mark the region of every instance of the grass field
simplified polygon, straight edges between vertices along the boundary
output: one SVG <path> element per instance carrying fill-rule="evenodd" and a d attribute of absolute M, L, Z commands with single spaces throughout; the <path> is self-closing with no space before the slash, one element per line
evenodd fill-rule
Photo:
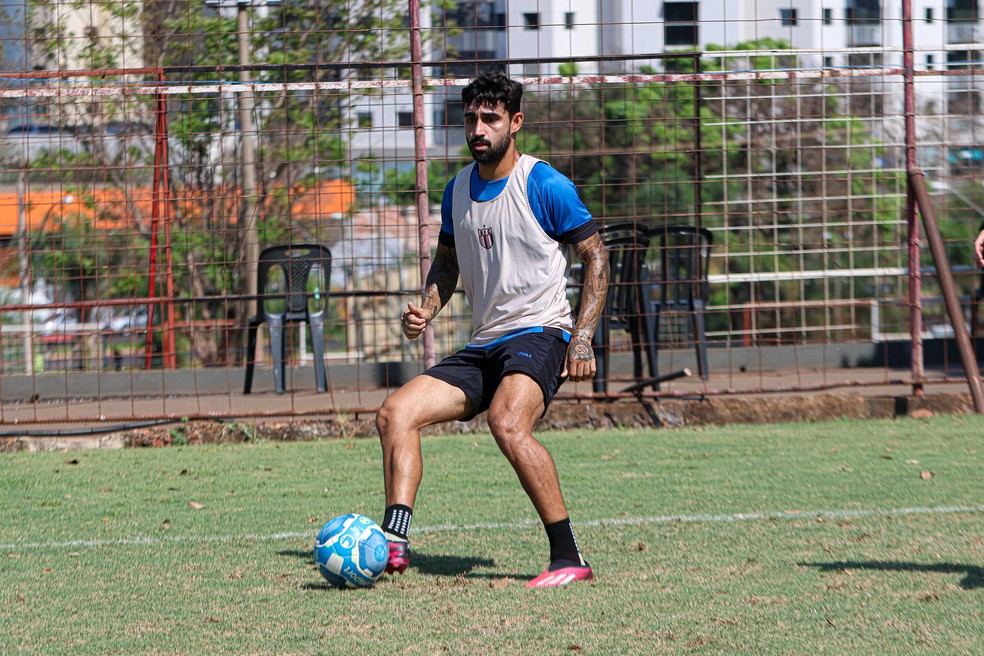
<path fill-rule="evenodd" d="M 582 548 L 595 569 L 597 580 L 553 590 L 528 590 L 522 585 L 546 564 L 546 537 L 510 468 L 487 434 L 425 438 L 425 476 L 414 517 L 412 565 L 406 576 L 384 577 L 369 590 L 339 591 L 325 585 L 313 565 L 311 550 L 316 530 L 333 515 L 358 511 L 380 520 L 383 503 L 379 447 L 374 440 L 274 443 L 125 450 L 0 454 L 0 653 L 5 654 L 856 654 L 984 654 L 984 419 L 976 416 L 693 429 L 550 433 L 539 436 L 555 456 Z"/>

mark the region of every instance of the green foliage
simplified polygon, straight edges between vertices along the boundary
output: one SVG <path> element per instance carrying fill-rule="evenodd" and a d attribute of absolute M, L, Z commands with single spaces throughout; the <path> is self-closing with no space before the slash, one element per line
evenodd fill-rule
<path fill-rule="evenodd" d="M 745 57 L 709 57 L 702 61 L 702 69 L 709 72 L 715 71 L 736 70 L 747 68 L 758 71 L 782 68 L 794 68 L 798 66 L 798 59 L 793 55 L 780 52 L 791 50 L 792 46 L 787 40 L 768 37 L 739 43 L 733 46 L 722 46 L 715 44 L 708 44 L 705 52 L 712 53 L 723 51 L 775 51 L 775 54 L 760 55 L 753 55 Z"/>
<path fill-rule="evenodd" d="M 246 292 L 240 269 L 243 259 L 241 176 L 228 150 L 239 117 L 237 101 L 214 94 L 173 94 L 168 96 L 170 184 L 182 202 L 171 205 L 175 295 L 182 297 L 232 297 Z M 122 66 L 135 42 L 140 44 L 140 55 L 146 66 L 181 67 L 180 80 L 191 84 L 238 81 L 239 74 L 227 70 L 238 65 L 240 33 L 235 12 L 217 11 L 203 2 L 149 3 L 76 0 L 67 7 L 52 0 L 29 0 L 30 22 L 36 26 L 34 43 L 40 56 L 35 65 L 53 69 L 83 66 L 98 68 Z M 258 82 L 334 82 L 344 77 L 374 79 L 393 74 L 379 66 L 348 68 L 348 64 L 404 60 L 408 47 L 405 2 L 394 0 L 320 0 L 271 6 L 265 18 L 248 8 L 248 48 L 255 62 L 284 67 L 252 71 L 250 76 Z M 344 90 L 256 94 L 256 120 L 261 245 L 304 236 L 304 228 L 292 225 L 293 205 L 300 194 L 286 192 L 300 186 L 310 187 L 348 173 L 348 117 L 356 104 L 372 97 L 373 90 L 356 97 Z M 148 294 L 146 275 L 122 277 L 97 234 L 72 223 L 46 239 L 42 267 L 64 298 L 138 296 Z M 34 163 L 34 178 L 81 184 L 80 171 L 96 172 L 128 194 L 133 191 L 137 167 L 153 161 L 153 145 L 141 152 L 127 152 L 127 175 L 104 158 L 95 141 L 82 157 L 55 152 Z M 153 125 L 157 119 L 155 97 L 120 96 L 101 99 L 98 111 L 90 114 L 94 134 L 103 128 L 94 121 L 125 119 Z M 111 234 L 110 241 L 122 240 L 134 272 L 149 270 L 149 223 L 138 221 L 139 232 Z M 96 6 L 106 18 L 97 39 L 79 33 L 66 9 L 85 12 Z M 234 318 L 238 307 L 220 303 L 201 303 L 182 307 L 190 319 Z M 216 344 L 195 343 L 193 347 L 201 361 L 215 363 Z"/>
<path fill-rule="evenodd" d="M 34 254 L 33 265 L 36 274 L 49 280 L 61 281 L 65 298 L 92 301 L 120 295 L 143 295 L 146 290 L 146 278 L 139 267 L 135 267 L 127 233 L 119 229 L 96 229 L 94 217 L 99 217 L 98 209 L 91 206 L 92 214 L 72 214 L 49 218 L 50 228 L 37 237 L 31 249 Z M 129 275 L 120 275 L 121 270 Z"/>
<path fill-rule="evenodd" d="M 189 443 L 183 426 L 173 428 L 169 429 L 168 433 L 171 441 L 171 445 L 176 447 L 179 446 L 185 446 Z"/>
<path fill-rule="evenodd" d="M 576 63 L 570 62 L 572 63 L 563 63 L 558 66 L 558 71 L 561 76 L 568 77 L 574 77 L 578 75 L 579 69 Z"/>
<path fill-rule="evenodd" d="M 713 259 L 714 273 L 780 272 L 883 266 L 896 253 L 900 206 L 905 189 L 903 172 L 884 164 L 895 156 L 872 132 L 868 115 L 852 115 L 843 105 L 844 93 L 834 86 L 808 80 L 766 78 L 734 81 L 680 81 L 591 86 L 536 95 L 526 103 L 527 126 L 520 134 L 520 149 L 543 157 L 573 179 L 593 216 L 611 222 L 628 218 L 656 223 L 697 223 L 716 230 L 715 252 L 729 252 L 728 258 Z M 700 72 L 740 70 L 771 71 L 799 66 L 786 40 L 762 39 L 727 47 L 749 55 L 714 56 L 724 48 L 712 46 L 700 61 Z M 826 286 L 797 282 L 737 283 L 727 290 L 716 285 L 714 303 L 739 303 L 744 300 L 809 301 L 830 298 Z M 663 61 L 666 73 L 693 73 L 694 60 L 688 56 Z M 838 291 L 845 296 L 870 295 L 871 280 L 855 279 Z M 850 108 L 872 112 L 876 102 L 852 94 Z M 712 322 L 726 320 L 723 314 L 708 319 Z"/>
<path fill-rule="evenodd" d="M 463 146 L 459 158 L 450 160 L 438 159 L 429 159 L 427 165 L 428 187 L 428 200 L 430 205 L 440 205 L 445 187 L 455 173 L 471 161 L 467 148 Z M 410 206 L 415 203 L 416 185 L 416 169 L 408 166 L 407 168 L 386 170 L 382 186 L 383 192 L 392 203 L 399 206 Z M 379 170 L 370 160 L 362 160 L 359 166 L 365 166 L 367 170 Z"/>
<path fill-rule="evenodd" d="M 574 180 L 588 208 L 597 218 L 635 216 L 654 217 L 667 213 L 686 212 L 694 197 L 692 149 L 682 145 L 695 143 L 695 97 L 690 85 L 666 85 L 662 83 L 642 83 L 627 86 L 600 85 L 580 88 L 562 98 L 536 96 L 529 101 L 525 111 L 529 127 L 520 133 L 518 144 L 523 151 L 547 158 L 556 167 Z"/>

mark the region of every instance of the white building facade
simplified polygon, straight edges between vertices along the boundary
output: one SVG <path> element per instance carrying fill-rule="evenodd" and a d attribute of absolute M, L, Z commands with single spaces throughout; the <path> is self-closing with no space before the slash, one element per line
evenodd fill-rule
<path fill-rule="evenodd" d="M 575 62 L 577 74 L 638 72 L 644 66 L 664 71 L 664 59 L 643 57 L 672 51 L 705 52 L 711 45 L 728 49 L 742 43 L 765 40 L 784 41 L 799 51 L 798 67 L 850 69 L 902 67 L 903 31 L 901 3 L 871 0 L 460 0 L 452 14 L 442 17 L 424 16 L 424 24 L 438 30 L 445 20 L 457 28 L 447 38 L 435 39 L 427 58 L 447 65 L 424 70 L 430 77 L 470 77 L 480 70 L 497 67 L 519 77 L 556 75 L 572 69 L 566 59 L 595 58 L 599 60 Z M 917 71 L 950 71 L 950 75 L 922 75 L 917 78 L 917 95 L 930 113 L 976 115 L 982 90 L 974 76 L 953 76 L 952 71 L 971 66 L 982 54 L 973 47 L 983 35 L 978 0 L 913 0 L 913 29 Z M 389 127 L 373 137 L 376 150 L 407 157 L 413 154 L 410 95 L 401 91 L 384 97 L 372 107 L 372 125 Z M 462 146 L 459 87 L 431 90 L 427 99 L 428 150 L 434 154 L 457 152 Z M 901 77 L 878 80 L 886 111 L 901 107 Z M 359 152 L 368 143 L 359 135 L 352 146 Z"/>

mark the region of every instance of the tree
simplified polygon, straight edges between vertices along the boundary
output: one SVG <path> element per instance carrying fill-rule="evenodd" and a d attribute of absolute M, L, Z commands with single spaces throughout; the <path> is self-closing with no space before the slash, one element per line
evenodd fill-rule
<path fill-rule="evenodd" d="M 697 210 L 697 188 L 701 188 L 701 199 L 712 199 L 720 195 L 720 183 L 702 180 L 697 149 L 725 143 L 723 135 L 700 126 L 709 111 L 700 101 L 693 81 L 671 82 L 646 82 L 621 85 L 605 84 L 557 92 L 530 94 L 526 101 L 527 127 L 520 134 L 521 150 L 549 155 L 551 163 L 575 181 L 586 204 L 596 217 L 609 221 L 638 220 L 655 223 L 692 221 Z M 692 55 L 676 63 L 677 68 L 692 67 Z M 653 70 L 645 68 L 639 73 L 652 74 Z"/>
<path fill-rule="evenodd" d="M 901 237 L 897 232 L 905 176 L 890 164 L 900 157 L 875 137 L 881 119 L 852 114 L 859 109 L 855 87 L 845 88 L 840 82 L 779 76 L 722 82 L 707 91 L 717 99 L 709 105 L 720 122 L 740 120 L 741 129 L 734 134 L 741 148 L 727 157 L 711 157 L 706 170 L 712 175 L 729 175 L 745 181 L 741 193 L 724 208 L 730 252 L 746 254 L 728 259 L 729 272 L 853 269 L 894 265 Z M 852 298 L 875 294 L 876 280 L 851 276 L 842 288 L 840 279 L 765 282 L 727 290 L 733 297 L 775 301 L 824 301 L 830 298 Z M 784 41 L 764 40 L 740 44 L 730 50 L 775 51 L 768 55 L 751 55 L 738 62 L 732 58 L 711 60 L 715 70 L 794 70 L 801 67 Z M 800 310 L 790 309 L 774 313 L 778 324 L 782 312 L 797 314 Z M 864 107 L 876 106 L 879 100 L 870 98 Z M 809 310 L 828 311 L 822 303 Z"/>
<path fill-rule="evenodd" d="M 544 156 L 575 180 L 591 213 L 604 221 L 636 220 L 653 224 L 698 222 L 717 231 L 716 250 L 730 252 L 725 265 L 730 273 L 877 267 L 898 252 L 897 226 L 904 178 L 888 164 L 898 155 L 875 138 L 870 120 L 849 113 L 857 104 L 842 108 L 841 99 L 850 95 L 821 80 L 762 77 L 743 80 L 646 82 L 600 85 L 529 94 L 527 127 L 520 133 L 522 150 Z M 699 71 L 794 69 L 800 67 L 787 42 L 763 40 L 739 44 L 728 50 L 756 52 L 747 56 L 701 58 Z M 713 304 L 722 305 L 754 299 L 809 301 L 830 297 L 822 283 L 788 281 L 715 287 Z M 688 55 L 664 60 L 667 73 L 694 73 L 693 59 Z M 839 291 L 852 298 L 875 281 L 853 277 L 853 286 Z"/>
<path fill-rule="evenodd" d="M 240 226 L 244 223 L 234 96 L 197 93 L 167 95 L 170 176 L 174 198 L 171 204 L 175 293 L 183 298 L 227 299 L 244 293 L 239 264 L 244 257 Z M 166 0 L 154 3 L 95 1 L 71 6 L 52 0 L 28 0 L 39 65 L 47 69 L 124 67 L 135 62 L 167 71 L 167 82 L 212 84 L 217 80 L 230 82 L 228 70 L 238 65 L 238 29 L 234 15 L 215 11 L 200 0 Z M 251 48 L 257 68 L 252 75 L 257 82 L 315 83 L 350 78 L 376 78 L 386 74 L 376 62 L 405 57 L 408 35 L 403 25 L 404 3 L 393 0 L 297 0 L 260 12 L 251 10 Z M 260 235 L 268 244 L 294 240 L 327 241 L 342 234 L 340 222 L 300 224 L 294 221 L 294 206 L 304 189 L 329 178 L 349 175 L 347 156 L 352 98 L 349 91 L 310 90 L 258 94 L 256 115 L 259 165 L 258 213 L 263 219 Z M 85 126 L 90 171 L 101 171 L 108 183 L 132 195 L 148 187 L 156 142 L 151 135 L 114 154 L 99 145 L 109 121 L 153 127 L 157 119 L 155 97 L 100 96 L 98 105 L 63 104 L 57 107 L 61 123 Z M 131 197 L 129 206 L 136 230 L 127 234 L 130 252 L 144 253 L 136 269 L 147 271 L 151 225 L 143 204 Z M 243 319 L 238 303 L 196 302 L 182 307 L 186 320 Z M 226 362 L 211 332 L 192 332 L 195 357 L 208 365 Z M 73 33 L 73 19 L 82 10 L 99 12 L 101 23 L 88 25 L 86 34 Z M 85 248 L 69 241 L 50 241 L 49 249 Z M 154 295 L 156 290 L 134 290 L 135 296 Z M 135 184 L 135 169 L 148 173 Z"/>

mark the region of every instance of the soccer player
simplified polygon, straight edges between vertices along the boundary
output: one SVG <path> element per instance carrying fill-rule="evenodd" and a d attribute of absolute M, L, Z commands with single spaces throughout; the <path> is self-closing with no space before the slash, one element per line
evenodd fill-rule
<path fill-rule="evenodd" d="M 473 312 L 473 331 L 468 345 L 408 382 L 384 401 L 375 419 L 382 444 L 386 505 L 382 527 L 390 543 L 388 572 L 403 572 L 409 565 L 408 537 L 415 498 L 422 476 L 420 429 L 437 423 L 469 419 L 487 409 L 489 430 L 518 476 L 545 527 L 550 549 L 550 566 L 526 585 L 530 587 L 551 587 L 592 578 L 592 570 L 579 550 L 561 491 L 556 467 L 548 451 L 531 433 L 535 422 L 543 415 L 564 378 L 579 382 L 591 379 L 596 370 L 592 338 L 602 311 L 610 277 L 607 253 L 596 226 L 571 181 L 539 159 L 518 153 L 514 138 L 525 120 L 521 108 L 522 85 L 499 72 L 479 74 L 462 92 L 466 140 L 474 161 L 446 185 L 442 202 L 442 226 L 420 306 L 410 302 L 400 321 L 406 338 L 416 339 L 450 299 L 460 278 Z M 572 249 L 583 263 L 584 281 L 579 314 L 575 323 L 567 297 Z"/>

